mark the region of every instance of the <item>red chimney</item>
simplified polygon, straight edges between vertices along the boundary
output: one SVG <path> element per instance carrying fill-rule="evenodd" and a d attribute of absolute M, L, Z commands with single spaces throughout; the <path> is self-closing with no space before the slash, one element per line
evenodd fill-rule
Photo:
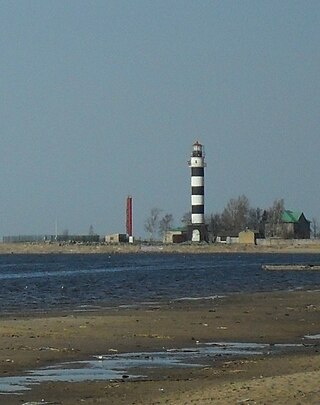
<path fill-rule="evenodd" d="M 133 227 L 132 208 L 132 197 L 130 196 L 127 197 L 126 214 L 126 231 L 129 238 L 132 237 L 133 233 Z"/>

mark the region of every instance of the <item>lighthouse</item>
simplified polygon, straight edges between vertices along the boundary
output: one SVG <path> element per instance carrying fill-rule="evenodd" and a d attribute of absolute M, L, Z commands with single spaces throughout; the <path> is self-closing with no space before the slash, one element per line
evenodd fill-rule
<path fill-rule="evenodd" d="M 193 147 L 191 157 L 188 163 L 191 170 L 191 225 L 189 225 L 188 234 L 188 239 L 195 242 L 207 241 L 207 233 L 204 216 L 204 168 L 207 166 L 204 160 L 205 156 L 202 143 L 201 145 L 198 141 L 193 144 Z"/>

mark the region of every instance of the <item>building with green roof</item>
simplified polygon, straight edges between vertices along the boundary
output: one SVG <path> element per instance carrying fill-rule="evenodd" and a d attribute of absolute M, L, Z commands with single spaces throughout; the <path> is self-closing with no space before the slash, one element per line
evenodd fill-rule
<path fill-rule="evenodd" d="M 287 239 L 310 239 L 310 221 L 306 219 L 304 213 L 300 211 L 284 210 L 281 216 L 281 221 L 276 224 L 267 223 L 265 229 L 265 237 L 277 237 Z"/>

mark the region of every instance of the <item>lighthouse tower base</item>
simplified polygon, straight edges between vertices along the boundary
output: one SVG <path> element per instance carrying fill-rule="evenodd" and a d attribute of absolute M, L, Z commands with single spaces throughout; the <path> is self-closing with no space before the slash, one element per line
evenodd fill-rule
<path fill-rule="evenodd" d="M 192 242 L 208 242 L 208 233 L 207 226 L 204 224 L 190 224 L 192 225 L 188 225 L 187 232 L 187 240 L 191 241 Z"/>

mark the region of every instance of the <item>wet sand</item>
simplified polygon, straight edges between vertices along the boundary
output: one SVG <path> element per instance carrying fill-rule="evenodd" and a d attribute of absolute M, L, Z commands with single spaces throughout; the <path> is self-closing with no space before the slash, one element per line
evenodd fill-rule
<path fill-rule="evenodd" d="M 196 347 L 197 342 L 250 342 L 274 344 L 279 343 L 304 343 L 303 347 L 289 354 L 263 355 L 238 359 L 220 358 L 201 368 L 170 369 L 166 368 L 151 371 L 146 381 L 125 380 L 76 383 L 42 383 L 19 395 L 7 394 L 0 396 L 0 403 L 8 405 L 44 401 L 48 403 L 69 405 L 80 404 L 278 404 L 318 404 L 320 395 L 320 360 L 319 351 L 320 340 L 304 339 L 304 335 L 315 335 L 320 333 L 320 291 L 315 291 L 261 293 L 246 295 L 239 294 L 211 300 L 178 301 L 159 305 L 148 305 L 135 308 L 112 308 L 94 312 L 68 312 L 28 314 L 2 314 L 0 318 L 0 376 L 21 375 L 24 371 L 69 360 L 89 360 L 91 356 L 119 352 L 136 352 L 189 347 Z"/>

